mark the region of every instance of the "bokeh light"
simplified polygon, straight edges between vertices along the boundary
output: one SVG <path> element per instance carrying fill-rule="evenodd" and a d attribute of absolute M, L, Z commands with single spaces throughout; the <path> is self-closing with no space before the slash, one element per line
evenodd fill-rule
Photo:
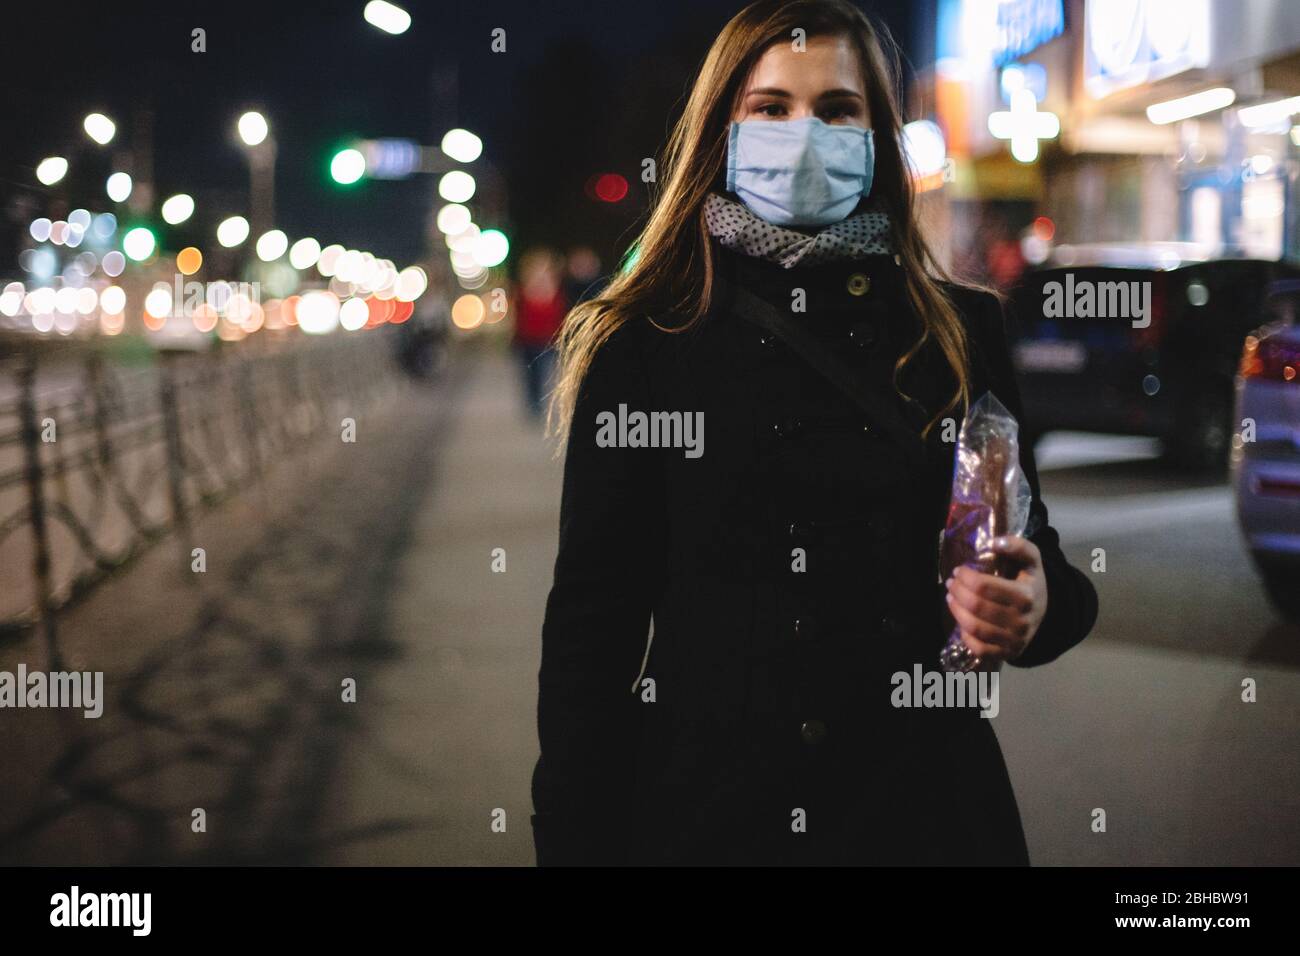
<path fill-rule="evenodd" d="M 464 203 L 473 197 L 476 189 L 475 179 L 470 174 L 460 170 L 452 170 L 442 176 L 437 187 L 440 197 L 451 203 Z"/>
<path fill-rule="evenodd" d="M 259 146 L 266 138 L 269 132 L 269 126 L 266 119 L 259 111 L 248 111 L 240 116 L 237 125 L 239 136 L 247 146 Z"/>
<path fill-rule="evenodd" d="M 339 311 L 339 323 L 345 330 L 354 331 L 361 329 L 367 322 L 369 318 L 369 310 L 364 299 L 356 298 L 351 298 L 342 304 Z"/>
<path fill-rule="evenodd" d="M 123 251 L 128 258 L 138 262 L 149 258 L 153 253 L 156 247 L 156 240 L 154 235 L 147 227 L 139 226 L 129 230 L 123 237 Z"/>
<path fill-rule="evenodd" d="M 183 249 L 177 254 L 176 265 L 179 272 L 186 276 L 195 274 L 201 268 L 203 259 L 201 251 L 196 247 L 191 246 Z"/>
<path fill-rule="evenodd" d="M 101 267 L 104 273 L 111 277 L 117 277 L 124 271 L 125 265 L 125 257 L 122 252 L 114 250 L 105 254 L 101 263 Z"/>
<path fill-rule="evenodd" d="M 68 161 L 62 157 L 55 156 L 43 159 L 36 168 L 36 176 L 39 182 L 47 186 L 56 184 L 66 176 L 68 168 Z"/>
<path fill-rule="evenodd" d="M 120 286 L 112 285 L 105 288 L 99 297 L 99 303 L 103 312 L 109 314 L 120 314 L 125 310 L 127 297 L 125 292 Z"/>
<path fill-rule="evenodd" d="M 113 121 L 103 114 L 95 112 L 86 116 L 83 121 L 83 127 L 88 136 L 98 144 L 105 145 L 112 141 L 115 135 L 116 127 Z"/>
<path fill-rule="evenodd" d="M 304 270 L 308 269 L 315 265 L 321 256 L 321 246 L 315 238 L 309 237 L 304 237 L 293 244 L 289 251 L 289 262 L 295 269 Z"/>
<path fill-rule="evenodd" d="M 405 10 L 385 0 L 370 0 L 363 9 L 363 16 L 366 21 L 377 28 L 393 35 L 399 35 L 407 31 L 411 24 L 411 17 Z"/>
<path fill-rule="evenodd" d="M 274 261 L 284 255 L 288 247 L 288 240 L 286 234 L 279 229 L 266 232 L 257 240 L 256 253 L 261 260 L 268 262 Z"/>
<path fill-rule="evenodd" d="M 453 324 L 457 327 L 464 330 L 471 330 L 482 324 L 485 314 L 485 306 L 480 296 L 472 294 L 466 294 L 459 297 L 453 305 L 451 312 Z"/>
<path fill-rule="evenodd" d="M 217 231 L 218 242 L 224 247 L 231 248 L 239 245 L 247 239 L 250 229 L 248 220 L 241 216 L 232 216 L 222 221 L 219 225 Z"/>
<path fill-rule="evenodd" d="M 437 227 L 441 232 L 447 235 L 453 235 L 463 232 L 471 223 L 472 219 L 470 211 L 467 207 L 458 203 L 450 203 L 439 210 L 436 221 Z"/>
<path fill-rule="evenodd" d="M 447 156 L 461 163 L 471 163 L 481 155 L 483 147 L 482 141 L 479 137 L 465 129 L 456 128 L 449 131 L 445 134 L 441 142 L 441 149 Z"/>
<path fill-rule="evenodd" d="M 170 197 L 161 205 L 161 215 L 165 222 L 175 225 L 184 222 L 194 213 L 195 205 L 193 198 L 187 194 L 181 193 Z"/>
<path fill-rule="evenodd" d="M 348 148 L 339 151 L 333 158 L 330 165 L 330 173 L 334 181 L 342 185 L 349 185 L 357 182 L 365 173 L 366 165 L 364 156 L 358 149 Z"/>
<path fill-rule="evenodd" d="M 318 290 L 305 293 L 297 303 L 296 313 L 297 323 L 304 332 L 311 334 L 325 334 L 334 330 L 339 324 L 340 302 L 332 292 Z"/>
<path fill-rule="evenodd" d="M 106 193 L 113 202 L 120 203 L 125 202 L 129 197 L 133 188 L 133 182 L 131 176 L 124 172 L 114 172 L 106 180 Z"/>
<path fill-rule="evenodd" d="M 494 229 L 489 229 L 481 232 L 475 240 L 470 252 L 478 264 L 487 268 L 495 267 L 505 261 L 509 252 L 509 244 L 506 236 L 501 231 Z"/>

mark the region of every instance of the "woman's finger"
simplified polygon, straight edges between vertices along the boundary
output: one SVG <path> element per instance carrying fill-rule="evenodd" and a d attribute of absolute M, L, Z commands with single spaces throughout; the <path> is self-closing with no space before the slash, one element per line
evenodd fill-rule
<path fill-rule="evenodd" d="M 1006 579 L 962 566 L 954 571 L 953 580 L 979 598 L 989 601 L 1010 606 L 1022 612 L 1027 611 L 1032 601 L 1032 593 L 1030 588 L 1020 581 Z"/>
<path fill-rule="evenodd" d="M 954 600 L 949 600 L 948 605 L 951 614 L 963 633 L 987 644 L 1001 645 L 1014 643 L 1015 637 L 1009 629 L 981 619 Z"/>
<path fill-rule="evenodd" d="M 1014 629 L 1024 617 L 1021 609 L 1010 604 L 982 597 L 959 580 L 953 580 L 948 587 L 948 593 L 955 603 L 962 607 L 979 619 L 1009 629 Z"/>
<path fill-rule="evenodd" d="M 993 543 L 993 551 L 1011 558 L 1027 566 L 1041 566 L 1041 551 L 1033 542 L 1020 535 L 1009 535 L 995 539 Z"/>

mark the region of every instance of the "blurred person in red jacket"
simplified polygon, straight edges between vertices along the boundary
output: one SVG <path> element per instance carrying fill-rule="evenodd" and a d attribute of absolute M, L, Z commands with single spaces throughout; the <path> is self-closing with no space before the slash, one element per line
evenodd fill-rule
<path fill-rule="evenodd" d="M 520 258 L 518 294 L 514 335 L 515 352 L 522 364 L 525 405 L 532 418 L 541 418 L 543 403 L 555 365 L 553 343 L 560 326 L 570 307 L 570 302 L 563 287 L 564 272 L 561 257 L 548 248 L 537 248 L 526 253 Z"/>
<path fill-rule="evenodd" d="M 571 307 L 589 299 L 596 298 L 603 290 L 609 280 L 601 275 L 601 259 L 590 246 L 580 245 L 570 249 L 566 263 L 565 286 Z"/>

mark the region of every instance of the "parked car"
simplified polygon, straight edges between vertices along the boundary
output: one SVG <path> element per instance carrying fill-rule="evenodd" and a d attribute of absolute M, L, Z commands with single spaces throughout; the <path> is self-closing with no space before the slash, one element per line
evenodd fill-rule
<path fill-rule="evenodd" d="M 1231 440 L 1234 378 L 1244 337 L 1259 324 L 1265 289 L 1275 280 L 1300 277 L 1300 269 L 1286 263 L 1251 259 L 1204 259 L 1190 244 L 1165 244 L 1059 247 L 1047 267 L 1027 273 L 1010 298 L 1010 334 L 1027 413 L 1025 427 L 1032 441 L 1047 431 L 1062 429 L 1142 435 L 1161 438 L 1168 457 L 1183 466 L 1200 469 L 1226 467 Z M 1093 308 L 1086 308 L 1084 289 L 1093 289 Z"/>
<path fill-rule="evenodd" d="M 1276 282 L 1268 291 L 1264 313 L 1269 322 L 1246 339 L 1237 380 L 1235 421 L 1243 424 L 1233 443 L 1232 460 L 1238 519 L 1255 563 L 1273 602 L 1288 616 L 1300 617 L 1300 326 L 1295 323 L 1300 310 L 1300 281 Z"/>

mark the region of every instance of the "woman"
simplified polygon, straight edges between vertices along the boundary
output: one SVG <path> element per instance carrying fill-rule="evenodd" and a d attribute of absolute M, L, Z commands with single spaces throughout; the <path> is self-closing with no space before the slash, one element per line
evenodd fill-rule
<path fill-rule="evenodd" d="M 1034 493 L 1029 536 L 1004 542 L 1019 575 L 1010 581 L 963 569 L 941 585 L 936 551 L 948 501 L 954 447 L 943 426 L 987 390 L 1021 414 L 996 298 L 945 282 L 917 228 L 900 146 L 900 117 L 880 41 L 864 15 L 843 0 L 758 0 L 731 20 L 711 47 L 668 148 L 662 188 L 632 264 L 600 297 L 575 309 L 565 324 L 555 409 L 568 436 L 558 561 L 544 624 L 539 706 L 540 757 L 533 778 L 535 840 L 540 864 L 1028 863 L 1016 802 L 990 722 L 971 709 L 904 709 L 891 706 L 891 674 L 936 668 L 949 614 L 960 625 L 970 664 L 987 669 L 1049 662 L 1086 636 L 1096 616 L 1096 592 L 1063 555 L 1043 507 L 1030 449 L 1021 458 Z M 661 417 L 658 431 L 635 427 L 637 412 L 681 412 L 679 421 L 703 426 L 693 437 Z"/>

